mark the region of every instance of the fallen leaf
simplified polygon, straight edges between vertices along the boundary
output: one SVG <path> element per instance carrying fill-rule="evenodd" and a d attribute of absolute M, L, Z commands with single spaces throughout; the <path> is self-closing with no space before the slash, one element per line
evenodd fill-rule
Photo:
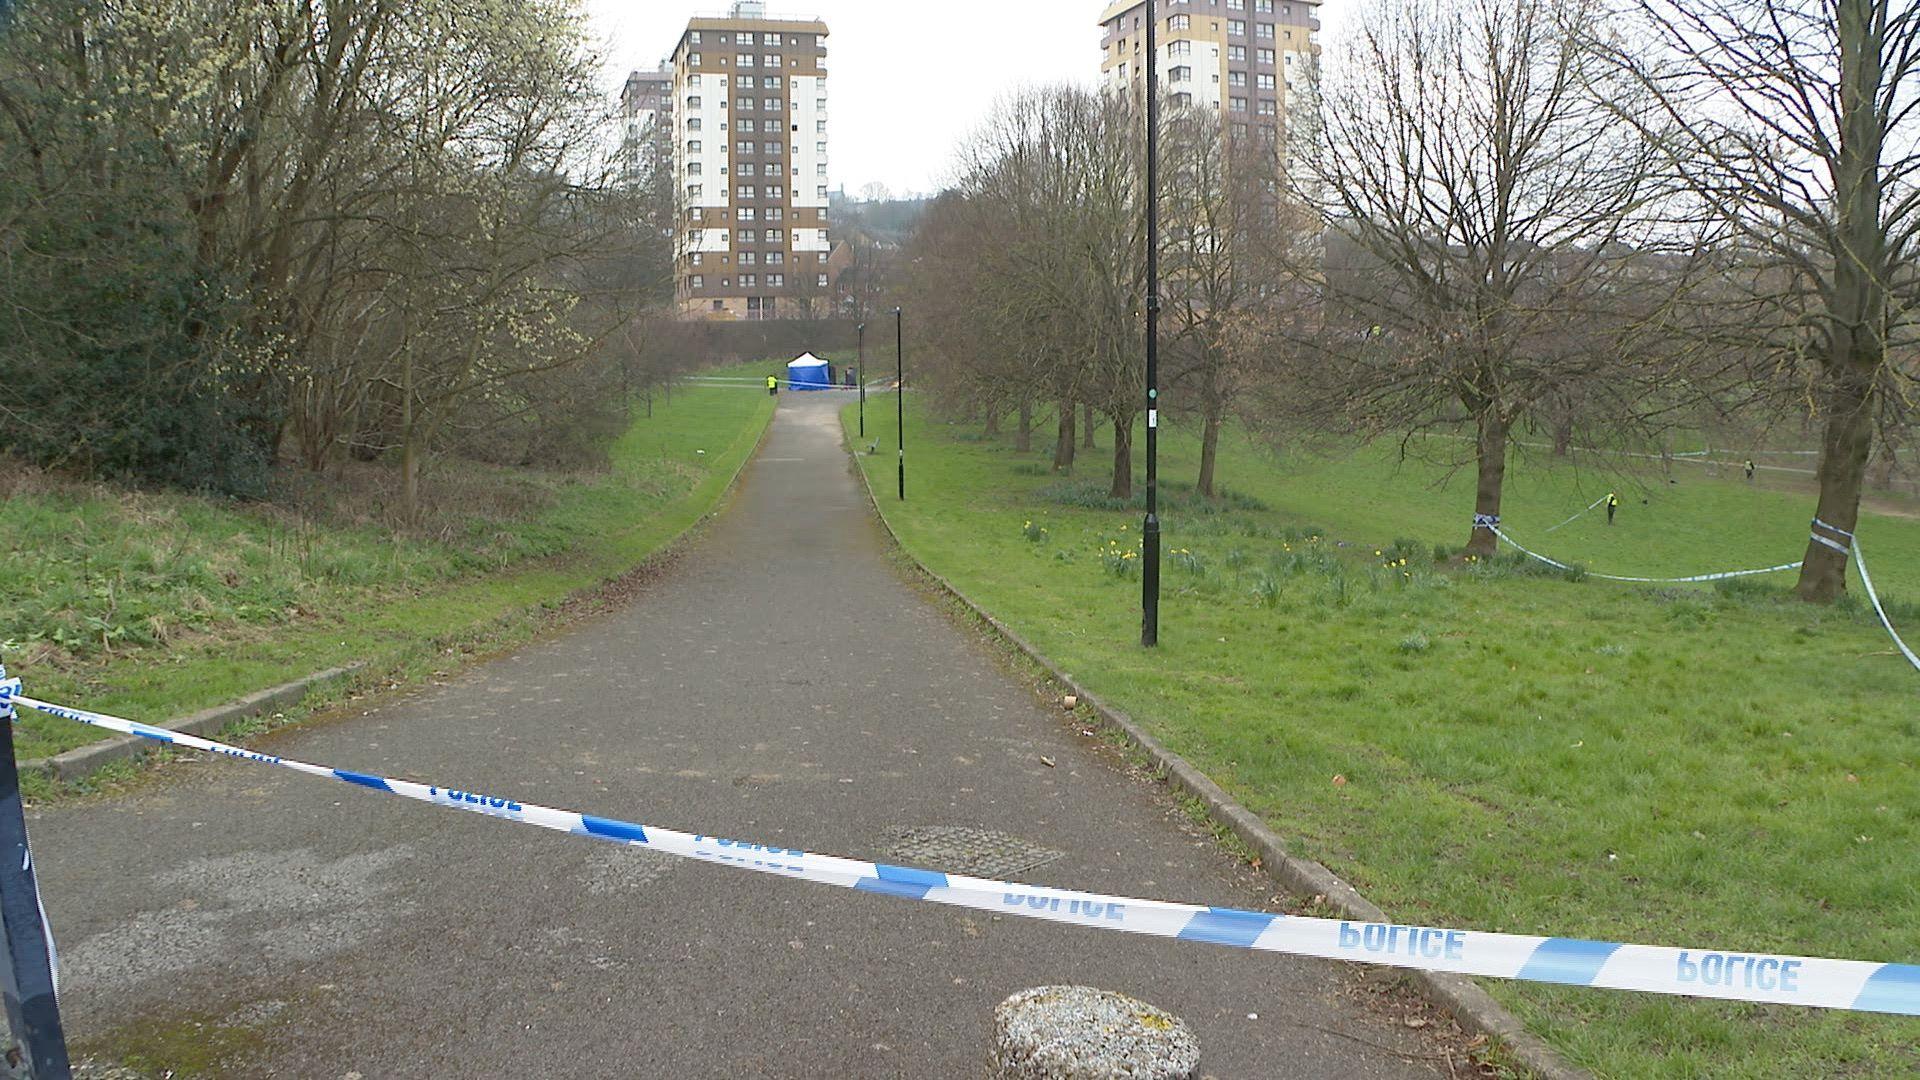
<path fill-rule="evenodd" d="M 1403 1019 L 1404 1026 L 1411 1029 L 1418 1029 L 1423 1028 L 1428 1025 L 1429 1021 L 1420 1017 L 1409 1016 Z"/>
<path fill-rule="evenodd" d="M 1336 774 L 1332 779 L 1333 786 L 1338 787 L 1342 787 L 1346 786 L 1348 782 L 1344 775 L 1340 774 Z"/>

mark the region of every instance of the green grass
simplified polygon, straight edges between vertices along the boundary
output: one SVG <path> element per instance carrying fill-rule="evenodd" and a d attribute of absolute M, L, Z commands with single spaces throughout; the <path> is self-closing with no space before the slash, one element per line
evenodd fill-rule
<path fill-rule="evenodd" d="M 181 495 L 70 487 L 15 494 L 0 505 L 0 647 L 31 695 L 149 720 L 172 718 L 322 669 L 360 661 L 375 675 L 406 670 L 457 646 L 530 633 L 543 608 L 638 565 L 710 511 L 752 449 L 772 412 L 772 398 L 732 388 L 684 387 L 633 423 L 612 449 L 609 470 L 568 476 L 502 478 L 536 498 L 526 513 L 455 518 L 447 536 L 399 536 L 371 528 L 332 528 L 299 523 L 270 507 L 249 507 Z M 22 758 L 55 753 L 101 737 L 95 729 L 24 711 L 17 746 Z"/>
<path fill-rule="evenodd" d="M 887 514 L 912 556 L 950 580 L 1225 786 L 1305 856 L 1323 861 L 1402 921 L 1525 933 L 1908 962 L 1920 961 L 1919 679 L 1859 607 L 1819 609 L 1785 598 L 1792 575 L 1741 586 L 1651 588 L 1569 578 L 1508 557 L 1461 567 L 1433 557 L 1467 539 L 1471 474 L 1439 488 L 1445 465 L 1398 462 L 1377 448 L 1336 460 L 1271 457 L 1236 439 L 1222 450 L 1221 477 L 1237 496 L 1212 509 L 1176 482 L 1192 478 L 1194 443 L 1175 429 L 1162 440 L 1167 499 L 1161 647 L 1138 648 L 1138 510 L 1104 508 L 1106 447 L 1081 458 L 1087 478 L 1062 485 L 1027 456 L 909 409 L 909 502 L 893 501 L 891 456 L 865 457 Z M 1910 1075 L 1920 1070 L 1920 1020 L 1696 1001 L 1496 981 L 1488 988 L 1573 1061 L 1608 1077 Z M 1763 565 L 1799 557 L 1810 499 L 1679 472 L 1680 484 L 1624 492 L 1619 525 L 1590 517 L 1544 537 L 1544 551 L 1609 572 L 1663 574 Z M 1527 541 L 1621 481 L 1531 458 L 1513 468 L 1506 520 Z M 1877 577 L 1895 595 L 1920 593 L 1920 522 L 1873 514 L 1861 524 Z M 869 438 L 892 442 L 891 409 L 868 416 Z"/>

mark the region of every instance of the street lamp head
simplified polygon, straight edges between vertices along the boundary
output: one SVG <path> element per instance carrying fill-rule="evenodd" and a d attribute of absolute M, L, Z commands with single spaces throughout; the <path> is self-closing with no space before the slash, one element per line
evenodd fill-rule
<path fill-rule="evenodd" d="M 857 332 L 862 333 L 864 332 L 865 326 L 864 322 L 857 325 Z"/>

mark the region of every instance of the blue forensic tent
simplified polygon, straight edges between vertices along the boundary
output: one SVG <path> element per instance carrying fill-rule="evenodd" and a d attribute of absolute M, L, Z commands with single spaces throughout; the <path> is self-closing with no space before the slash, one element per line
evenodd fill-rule
<path fill-rule="evenodd" d="M 789 387 L 794 390 L 822 390 L 831 388 L 829 363 L 809 353 L 805 353 L 787 365 Z"/>

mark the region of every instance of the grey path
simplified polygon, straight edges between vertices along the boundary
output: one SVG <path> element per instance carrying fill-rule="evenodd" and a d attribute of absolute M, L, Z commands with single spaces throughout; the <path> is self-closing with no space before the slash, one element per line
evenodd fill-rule
<path fill-rule="evenodd" d="M 978 1076 L 994 1004 L 1016 990 L 1043 983 L 1086 983 L 1139 996 L 1189 1020 L 1202 1041 L 1205 1070 L 1220 1077 L 1434 1076 L 1436 1046 L 1354 992 L 1353 972 L 1326 964 L 993 916 L 753 875 L 491 821 L 235 761 L 168 766 L 168 778 L 120 798 L 54 808 L 32 819 L 48 908 L 63 949 L 66 1017 L 77 1038 L 126 1047 L 166 1030 L 204 1032 L 245 1057 L 244 1074 L 317 1077 L 576 1076 Z M 869 858 L 886 857 L 904 828 L 950 825 L 992 830 L 1060 856 L 1022 875 L 1047 884 L 1236 906 L 1265 906 L 1270 889 L 1195 833 L 1164 800 L 997 668 L 985 648 L 894 575 L 839 443 L 835 394 L 786 401 L 735 502 L 682 559 L 628 607 L 419 693 L 266 740 L 276 753 L 679 828 Z"/>

